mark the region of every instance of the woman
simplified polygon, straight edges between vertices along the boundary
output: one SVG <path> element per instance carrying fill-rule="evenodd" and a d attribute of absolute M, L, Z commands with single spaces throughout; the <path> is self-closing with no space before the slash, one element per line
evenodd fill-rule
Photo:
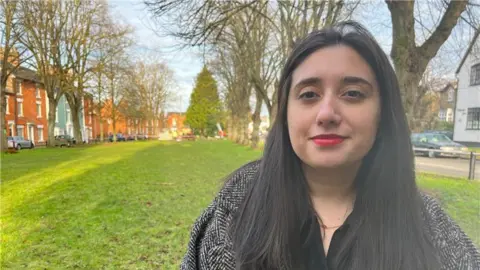
<path fill-rule="evenodd" d="M 480 269 L 480 256 L 472 242 L 441 208 L 437 202 L 419 191 L 415 181 L 414 158 L 397 78 L 384 52 L 364 28 L 353 22 L 347 22 L 313 33 L 296 45 L 287 61 L 280 79 L 278 102 L 278 115 L 267 138 L 263 159 L 247 164 L 233 173 L 215 199 L 194 224 L 187 252 L 182 263 L 181 269 L 387 269 Z"/>

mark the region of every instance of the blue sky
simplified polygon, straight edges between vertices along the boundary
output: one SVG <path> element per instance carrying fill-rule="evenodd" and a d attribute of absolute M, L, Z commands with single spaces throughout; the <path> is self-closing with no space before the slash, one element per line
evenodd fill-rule
<path fill-rule="evenodd" d="M 109 2 L 112 8 L 112 13 L 116 18 L 129 24 L 135 28 L 134 36 L 136 41 L 133 51 L 139 55 L 143 56 L 147 55 L 154 55 L 164 60 L 173 71 L 175 75 L 176 86 L 174 90 L 174 98 L 171 99 L 167 110 L 172 111 L 184 111 L 187 109 L 191 91 L 194 86 L 194 81 L 196 76 L 201 70 L 203 63 L 200 53 L 192 49 L 179 51 L 173 47 L 179 43 L 172 37 L 167 36 L 163 33 L 153 31 L 151 27 L 152 23 L 149 19 L 149 14 L 140 0 L 110 0 Z M 357 9 L 353 18 L 366 26 L 372 33 L 386 53 L 389 54 L 392 40 L 391 36 L 392 32 L 390 14 L 387 6 L 384 1 L 376 0 L 370 0 L 361 4 Z M 469 44 L 465 39 L 469 38 L 464 32 L 458 33 L 454 33 L 445 46 L 440 51 L 455 50 L 457 54 L 461 54 L 457 48 L 459 44 Z M 447 71 L 441 72 L 451 72 L 455 69 L 460 57 L 452 54 L 446 54 L 439 53 L 439 57 L 434 60 L 443 65 L 447 63 Z M 435 21 L 429 21 L 428 18 L 435 18 L 435 16 L 424 16 L 424 24 L 431 25 Z M 417 29 L 418 42 L 422 42 L 421 31 Z M 265 108 L 261 114 L 266 114 Z M 419 9 L 415 10 L 418 14 Z"/>
<path fill-rule="evenodd" d="M 192 49 L 179 51 L 173 46 L 179 43 L 171 37 L 167 37 L 162 33 L 153 31 L 151 26 L 152 24 L 148 17 L 149 16 L 142 2 L 138 0 L 110 0 L 109 2 L 112 8 L 112 13 L 116 18 L 129 24 L 135 28 L 134 36 L 136 43 L 133 49 L 141 57 L 147 55 L 153 55 L 158 57 L 166 62 L 169 68 L 173 70 L 175 77 L 176 86 L 173 90 L 175 93 L 169 104 L 169 111 L 186 111 L 196 75 L 200 72 L 203 65 L 202 59 L 197 52 Z"/>

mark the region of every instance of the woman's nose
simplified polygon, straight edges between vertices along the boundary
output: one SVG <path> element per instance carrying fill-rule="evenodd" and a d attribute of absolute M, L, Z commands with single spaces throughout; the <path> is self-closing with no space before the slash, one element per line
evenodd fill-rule
<path fill-rule="evenodd" d="M 341 117 L 338 111 L 336 98 L 332 95 L 327 95 L 322 98 L 322 99 L 319 104 L 318 109 L 316 120 L 316 124 L 324 126 L 334 125 L 338 125 L 341 121 Z"/>

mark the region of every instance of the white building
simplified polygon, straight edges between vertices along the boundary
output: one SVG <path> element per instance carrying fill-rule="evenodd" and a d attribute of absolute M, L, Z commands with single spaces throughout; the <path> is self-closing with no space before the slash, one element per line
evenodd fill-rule
<path fill-rule="evenodd" d="M 458 87 L 455 113 L 454 136 L 454 140 L 469 146 L 480 146 L 480 42 L 479 31 L 477 31 L 470 45 L 461 61 L 456 73 L 458 81 Z"/>

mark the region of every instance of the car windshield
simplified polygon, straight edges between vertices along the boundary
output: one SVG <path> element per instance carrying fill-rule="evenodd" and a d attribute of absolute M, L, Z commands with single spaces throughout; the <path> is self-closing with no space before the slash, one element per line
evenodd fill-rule
<path fill-rule="evenodd" d="M 13 137 L 9 136 L 8 135 L 7 140 L 13 140 Z"/>
<path fill-rule="evenodd" d="M 451 140 L 446 136 L 442 134 L 431 134 L 426 136 L 429 142 L 451 142 Z"/>

